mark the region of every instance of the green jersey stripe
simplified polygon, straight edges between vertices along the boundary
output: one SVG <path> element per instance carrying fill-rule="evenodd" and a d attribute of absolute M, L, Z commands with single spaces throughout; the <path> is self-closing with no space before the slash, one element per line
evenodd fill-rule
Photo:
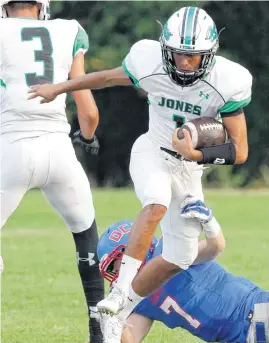
<path fill-rule="evenodd" d="M 131 74 L 127 68 L 125 60 L 125 58 L 122 63 L 122 66 L 125 73 L 126 74 L 133 80 L 134 84 L 137 88 L 140 88 L 139 83 L 139 81 Z"/>
<path fill-rule="evenodd" d="M 6 84 L 1 78 L 0 81 L 0 86 L 1 86 L 5 88 L 6 88 Z"/>
<path fill-rule="evenodd" d="M 226 113 L 233 112 L 241 108 L 243 108 L 249 104 L 251 100 L 251 95 L 249 98 L 239 101 L 229 101 L 224 104 L 224 106 L 223 106 L 219 109 L 219 113 Z"/>
<path fill-rule="evenodd" d="M 89 43 L 88 36 L 84 29 L 83 30 L 80 26 L 78 29 L 78 31 L 74 42 L 72 56 L 74 58 L 77 52 L 81 49 L 84 51 L 87 51 L 89 48 Z"/>

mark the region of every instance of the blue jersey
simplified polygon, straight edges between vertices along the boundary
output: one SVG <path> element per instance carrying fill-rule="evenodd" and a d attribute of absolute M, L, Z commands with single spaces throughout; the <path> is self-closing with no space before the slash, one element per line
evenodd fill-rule
<path fill-rule="evenodd" d="M 217 263 L 214 261 L 190 267 L 189 269 L 178 274 L 171 279 L 162 287 L 145 299 L 135 308 L 134 312 L 155 320 L 163 322 L 169 328 L 181 327 L 187 330 L 194 335 L 207 342 L 234 342 L 245 343 L 250 323 L 250 319 L 255 303 L 269 302 L 269 292 L 265 292 L 253 283 L 247 279 L 242 277 L 236 277 L 229 273 Z"/>

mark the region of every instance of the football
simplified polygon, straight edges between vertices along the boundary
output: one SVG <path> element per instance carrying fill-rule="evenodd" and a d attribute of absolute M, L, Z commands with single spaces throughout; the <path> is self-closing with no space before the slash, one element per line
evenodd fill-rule
<path fill-rule="evenodd" d="M 198 148 L 202 148 L 214 145 L 222 144 L 226 142 L 227 134 L 225 128 L 221 122 L 215 119 L 207 117 L 200 117 L 187 122 L 180 127 L 177 135 L 179 139 L 183 139 L 184 137 L 183 129 L 188 130 L 192 139 L 193 147 L 197 149 Z"/>

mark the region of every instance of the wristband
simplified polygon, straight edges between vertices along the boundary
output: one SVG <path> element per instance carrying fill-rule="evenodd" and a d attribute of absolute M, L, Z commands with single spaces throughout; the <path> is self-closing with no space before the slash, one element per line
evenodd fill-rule
<path fill-rule="evenodd" d="M 202 161 L 199 161 L 198 164 L 206 164 L 227 165 L 232 165 L 235 163 L 236 157 L 236 152 L 235 147 L 233 143 L 224 143 L 226 144 L 216 145 L 212 146 L 198 149 L 197 150 L 201 151 L 203 155 L 203 157 Z"/>

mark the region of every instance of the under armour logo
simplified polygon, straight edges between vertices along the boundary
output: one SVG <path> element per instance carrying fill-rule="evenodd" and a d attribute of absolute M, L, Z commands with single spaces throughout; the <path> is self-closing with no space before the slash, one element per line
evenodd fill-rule
<path fill-rule="evenodd" d="M 82 262 L 88 262 L 89 264 L 89 266 L 93 266 L 96 263 L 94 259 L 93 259 L 95 255 L 94 253 L 88 253 L 88 258 L 81 257 L 79 256 L 79 252 L 76 253 L 77 257 L 77 264 L 79 265 L 80 260 Z"/>
<path fill-rule="evenodd" d="M 213 161 L 213 165 L 214 164 L 220 165 L 225 164 L 225 159 L 223 158 L 217 158 Z"/>
<path fill-rule="evenodd" d="M 208 93 L 206 94 L 205 95 L 203 91 L 200 91 L 199 96 L 202 97 L 204 97 L 207 101 L 209 97 L 209 95 Z"/>

